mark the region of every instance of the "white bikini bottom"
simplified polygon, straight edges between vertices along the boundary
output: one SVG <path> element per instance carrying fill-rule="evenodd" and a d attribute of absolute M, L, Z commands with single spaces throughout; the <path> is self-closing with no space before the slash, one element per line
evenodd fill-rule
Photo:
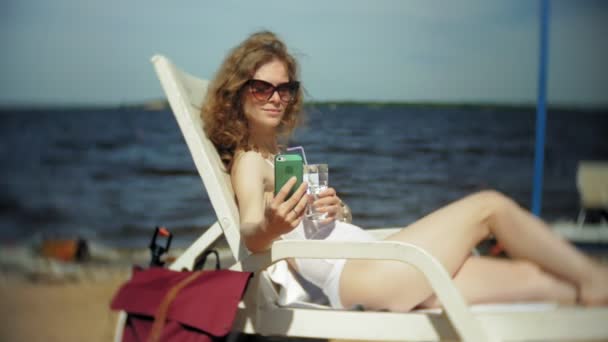
<path fill-rule="evenodd" d="M 333 308 L 343 308 L 340 298 L 340 279 L 346 260 L 347 259 L 295 259 L 299 274 L 304 278 L 321 289 L 329 300 L 330 304 Z M 329 241 L 345 241 L 354 242 L 375 241 L 376 239 L 371 234 L 359 227 L 345 222 L 337 221 L 319 227 L 315 230 L 311 229 L 312 222 L 303 219 L 302 223 L 288 234 L 283 236 L 284 239 L 321 239 Z M 314 234 L 309 233 L 314 230 Z"/>

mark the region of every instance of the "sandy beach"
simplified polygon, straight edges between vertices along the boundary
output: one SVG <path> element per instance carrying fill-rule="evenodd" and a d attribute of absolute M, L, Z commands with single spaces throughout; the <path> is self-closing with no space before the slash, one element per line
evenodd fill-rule
<path fill-rule="evenodd" d="M 0 246 L 0 325 L 0 341 L 60 341 L 64 342 L 77 341 L 112 341 L 118 313 L 109 308 L 113 296 L 120 286 L 130 278 L 133 265 L 148 266 L 150 252 L 146 249 L 121 250 L 90 244 L 88 260 L 81 262 L 65 262 L 50 258 L 42 257 L 39 253 L 40 249 L 32 246 Z M 229 249 L 218 245 L 221 263 L 224 267 L 230 262 Z M 170 252 L 169 257 L 174 258 L 181 254 L 184 250 L 177 248 Z M 211 267 L 210 261 L 205 268 Z"/>
<path fill-rule="evenodd" d="M 93 244 L 89 245 L 89 255 L 85 261 L 63 261 L 53 258 L 42 256 L 40 246 L 35 244 L 0 246 L 0 323 L 0 341 L 112 341 L 117 313 L 110 310 L 109 305 L 116 290 L 130 277 L 132 265 L 144 265 L 149 255 L 148 250 L 119 250 Z"/>
<path fill-rule="evenodd" d="M 25 280 L 4 281 L 0 286 L 0 341 L 111 341 L 117 314 L 109 309 L 109 304 L 115 291 L 126 278 L 126 273 L 124 278 L 118 277 L 111 279 L 95 281 L 61 282 L 33 282 Z"/>
<path fill-rule="evenodd" d="M 88 262 L 62 262 L 41 257 L 28 248 L 0 249 L 0 327 L 0 341 L 60 341 L 64 342 L 77 341 L 112 341 L 118 313 L 110 310 L 109 306 L 115 291 L 130 277 L 132 265 L 145 265 L 149 256 L 148 250 L 115 251 L 101 250 L 92 246 L 93 257 Z M 222 265 L 229 265 L 229 251 L 225 248 L 218 248 Z M 604 249 L 600 254 L 588 253 L 600 262 L 608 264 L 608 258 Z M 180 254 L 182 250 L 174 250 L 170 256 L 174 257 Z M 264 340 L 276 341 L 281 339 L 273 338 Z"/>

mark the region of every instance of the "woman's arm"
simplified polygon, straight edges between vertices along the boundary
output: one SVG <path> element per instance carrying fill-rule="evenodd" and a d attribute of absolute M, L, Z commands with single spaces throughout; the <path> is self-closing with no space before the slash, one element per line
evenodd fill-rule
<path fill-rule="evenodd" d="M 264 160 L 258 153 L 250 151 L 238 154 L 233 165 L 231 175 L 233 187 L 237 198 L 240 217 L 240 230 L 248 249 L 254 253 L 266 250 L 270 247 L 271 243 L 281 235 L 290 231 L 298 225 L 302 218 L 307 200 L 305 183 L 300 186 L 291 198 L 285 200 L 286 196 L 295 183 L 295 178 L 287 182 L 278 195 L 267 202 L 264 197 L 265 183 L 268 177 L 263 176 L 268 167 Z"/>

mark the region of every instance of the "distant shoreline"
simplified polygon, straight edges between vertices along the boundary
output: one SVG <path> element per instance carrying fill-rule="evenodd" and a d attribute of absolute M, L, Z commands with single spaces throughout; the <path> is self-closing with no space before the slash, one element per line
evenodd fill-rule
<path fill-rule="evenodd" d="M 511 103 L 453 102 L 398 101 L 352 101 L 342 100 L 340 101 L 308 101 L 304 103 L 304 108 L 317 107 L 341 107 L 345 106 L 358 107 L 385 108 L 389 107 L 410 108 L 427 108 L 450 109 L 477 110 L 508 111 L 536 111 L 536 104 L 523 104 Z M 0 106 L 0 114 L 4 114 L 9 112 L 38 111 L 72 111 L 95 110 L 109 111 L 132 110 L 136 109 L 150 111 L 162 111 L 169 110 L 170 107 L 168 102 L 164 100 L 153 100 L 141 103 L 110 105 L 83 105 L 71 104 L 61 105 L 57 104 L 15 105 Z M 608 104 L 600 106 L 566 105 L 548 105 L 546 110 L 551 111 L 585 112 L 596 113 L 608 113 Z"/>
<path fill-rule="evenodd" d="M 489 110 L 510 111 L 514 110 L 523 111 L 536 111 L 536 104 L 520 104 L 498 103 L 450 102 L 412 102 L 390 101 L 315 101 L 313 102 L 306 102 L 304 106 L 359 106 L 383 108 L 390 107 L 423 108 L 436 108 L 455 109 L 478 110 Z M 550 111 L 559 111 L 608 112 L 608 105 L 600 107 L 589 107 L 573 105 L 550 105 L 546 108 Z"/>

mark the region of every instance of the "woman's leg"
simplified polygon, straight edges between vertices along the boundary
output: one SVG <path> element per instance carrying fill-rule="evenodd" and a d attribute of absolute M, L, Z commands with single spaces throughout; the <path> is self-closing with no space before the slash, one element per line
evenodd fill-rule
<path fill-rule="evenodd" d="M 572 283 L 580 289 L 581 300 L 588 304 L 600 304 L 608 300 L 608 269 L 599 267 L 565 241 L 556 235 L 541 221 L 524 210 L 511 200 L 496 192 L 486 191 L 468 196 L 434 212 L 387 239 L 415 244 L 430 253 L 441 262 L 451 275 L 455 275 L 468 257 L 472 248 L 490 234 L 494 235 L 512 257 L 532 261 L 544 270 Z M 410 310 L 432 294 L 431 288 L 420 272 L 410 266 L 400 262 L 384 261 L 351 260 L 346 263 L 341 279 L 341 298 L 344 305 L 361 304 L 374 308 L 387 308 L 392 310 L 405 311 Z"/>
<path fill-rule="evenodd" d="M 529 262 L 485 257 L 469 257 L 454 278 L 454 283 L 469 304 L 488 303 L 503 303 L 523 301 L 550 301 L 568 305 L 576 302 L 576 289 L 571 283 L 561 280 L 542 270 L 534 264 Z M 441 305 L 434 294 L 432 296 L 420 304 L 419 308 L 428 308 L 437 307 Z"/>
<path fill-rule="evenodd" d="M 498 193 L 491 192 L 482 192 L 472 196 L 477 196 L 488 203 L 484 209 L 489 211 L 487 223 L 487 228 L 496 238 L 512 258 L 526 260 L 534 263 L 546 271 L 575 285 L 578 290 L 579 301 L 587 305 L 608 305 L 608 267 L 600 265 L 579 251 L 570 243 L 553 232 L 547 224 L 519 206 L 512 200 Z"/>

